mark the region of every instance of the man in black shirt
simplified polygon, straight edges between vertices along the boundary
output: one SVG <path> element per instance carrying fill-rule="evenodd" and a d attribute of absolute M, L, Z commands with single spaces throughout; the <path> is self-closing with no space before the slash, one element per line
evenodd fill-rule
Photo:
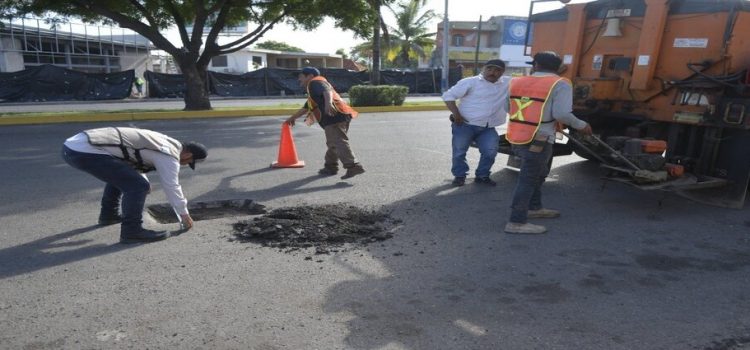
<path fill-rule="evenodd" d="M 308 98 L 305 105 L 285 121 L 292 126 L 299 117 L 306 115 L 309 121 L 313 122 L 317 121 L 325 131 L 327 150 L 325 154 L 325 167 L 319 170 L 319 174 L 327 176 L 334 175 L 338 172 L 338 165 L 339 159 L 347 171 L 340 179 L 347 179 L 365 172 L 350 147 L 347 133 L 351 119 L 357 116 L 358 112 L 344 102 L 328 81 L 320 75 L 319 70 L 313 67 L 305 67 L 298 76 L 298 80 L 301 86 L 306 89 Z"/>

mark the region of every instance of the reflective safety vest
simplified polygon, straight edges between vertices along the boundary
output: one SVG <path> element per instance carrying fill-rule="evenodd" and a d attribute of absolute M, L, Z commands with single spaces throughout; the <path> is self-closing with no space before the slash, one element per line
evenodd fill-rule
<path fill-rule="evenodd" d="M 529 76 L 513 78 L 510 84 L 510 104 L 509 121 L 506 134 L 506 138 L 509 143 L 522 145 L 530 143 L 534 138 L 538 130 L 542 123 L 554 122 L 554 120 L 550 121 L 542 122 L 542 114 L 547 101 L 552 91 L 556 84 L 562 81 L 569 82 L 567 79 L 554 75 L 548 76 Z"/>
<path fill-rule="evenodd" d="M 345 102 L 326 79 L 321 76 L 316 76 L 311 79 L 306 86 L 307 94 L 307 102 L 308 112 L 314 115 L 315 119 L 319 122 L 321 118 L 321 112 L 311 95 L 310 90 L 310 84 L 314 81 L 320 81 L 328 85 L 332 93 L 334 111 L 344 114 L 347 114 L 354 118 L 358 117 L 358 112 L 355 110 Z"/>
<path fill-rule="evenodd" d="M 146 149 L 159 152 L 172 157 L 179 161 L 182 148 L 182 143 L 177 140 L 163 134 L 149 130 L 126 127 L 106 127 L 104 128 L 91 129 L 83 131 L 86 135 L 90 144 L 97 147 L 115 147 L 119 149 L 120 154 L 111 154 L 115 157 L 127 161 L 137 170 L 145 173 L 155 169 L 152 164 L 145 164 L 141 156 L 140 151 Z"/>

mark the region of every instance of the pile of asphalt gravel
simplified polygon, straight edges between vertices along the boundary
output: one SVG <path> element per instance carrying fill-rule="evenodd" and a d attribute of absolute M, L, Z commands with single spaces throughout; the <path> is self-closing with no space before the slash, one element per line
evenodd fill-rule
<path fill-rule="evenodd" d="M 341 205 L 323 205 L 321 206 L 308 206 L 290 207 L 275 209 L 265 215 L 249 220 L 245 220 L 234 224 L 234 239 L 241 242 L 250 242 L 290 252 L 305 248 L 315 248 L 315 254 L 326 254 L 337 251 L 345 245 L 360 246 L 385 240 L 394 237 L 388 229 L 391 225 L 398 223 L 386 213 L 381 211 L 361 209 L 353 206 Z"/>

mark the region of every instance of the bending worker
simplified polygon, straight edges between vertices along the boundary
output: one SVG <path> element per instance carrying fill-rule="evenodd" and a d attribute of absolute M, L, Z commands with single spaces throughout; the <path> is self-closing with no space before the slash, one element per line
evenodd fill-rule
<path fill-rule="evenodd" d="M 63 145 L 62 156 L 67 163 L 76 168 L 92 175 L 106 183 L 102 198 L 99 225 L 121 224 L 120 242 L 125 243 L 148 242 L 161 240 L 167 237 L 167 232 L 146 229 L 142 227 L 142 215 L 146 197 L 150 190 L 150 184 L 145 173 L 154 170 L 158 172 L 163 189 L 170 203 L 182 222 L 183 228 L 191 229 L 194 223 L 187 209 L 187 203 L 179 183 L 179 171 L 181 165 L 189 165 L 191 169 L 195 169 L 195 163 L 204 160 L 207 156 L 207 150 L 202 144 L 193 142 L 183 143 L 163 134 L 151 130 L 123 127 L 108 127 L 86 130 L 67 139 Z M 118 213 L 121 206 L 122 214 Z"/>
<path fill-rule="evenodd" d="M 586 136 L 592 133 L 590 125 L 576 117 L 572 112 L 572 89 L 570 81 L 557 75 L 562 61 L 555 52 L 542 52 L 534 55 L 532 63 L 532 76 L 513 78 L 510 84 L 510 115 L 506 138 L 512 145 L 512 149 L 515 155 L 522 159 L 516 187 L 513 195 L 510 219 L 503 230 L 507 233 L 530 234 L 540 234 L 546 232 L 545 226 L 528 223 L 527 218 L 553 218 L 561 216 L 559 211 L 542 207 L 541 187 L 549 173 L 555 139 L 556 127 L 558 123 L 569 125 Z"/>
<path fill-rule="evenodd" d="M 348 105 L 339 95 L 325 78 L 321 76 L 319 70 L 313 67 L 304 67 L 298 77 L 298 82 L 307 92 L 307 101 L 305 105 L 285 121 L 292 126 L 298 118 L 304 115 L 308 117 L 307 121 L 312 122 L 317 121 L 324 130 L 326 139 L 327 150 L 325 154 L 325 159 L 324 167 L 318 173 L 325 176 L 337 175 L 339 159 L 347 171 L 340 179 L 347 179 L 366 172 L 357 159 L 349 144 L 348 131 L 351 119 L 357 117 L 358 112 Z"/>
<path fill-rule="evenodd" d="M 442 98 L 452 114 L 452 166 L 451 171 L 454 177 L 452 184 L 456 186 L 463 186 L 469 169 L 466 159 L 466 154 L 473 140 L 477 143 L 480 154 L 480 159 L 475 174 L 475 183 L 492 186 L 497 185 L 490 177 L 490 173 L 498 151 L 499 137 L 495 128 L 505 123 L 507 114 L 509 77 L 502 77 L 505 70 L 505 63 L 501 60 L 495 59 L 487 62 L 479 75 L 462 79 L 454 86 L 443 94 Z M 458 106 L 455 100 L 460 100 Z"/>

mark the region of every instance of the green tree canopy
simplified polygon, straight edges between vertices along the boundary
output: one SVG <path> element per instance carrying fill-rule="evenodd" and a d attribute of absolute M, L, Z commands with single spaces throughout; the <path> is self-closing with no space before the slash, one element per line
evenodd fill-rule
<path fill-rule="evenodd" d="M 305 52 L 303 49 L 290 45 L 284 42 L 275 41 L 271 40 L 268 40 L 255 45 L 256 48 L 262 49 L 282 51 L 293 52 Z"/>
<path fill-rule="evenodd" d="M 158 48 L 172 55 L 184 75 L 187 89 L 185 96 L 186 110 L 211 109 L 206 88 L 206 71 L 212 57 L 229 54 L 245 48 L 254 43 L 278 23 L 287 23 L 297 29 L 314 30 L 327 17 L 333 18 L 337 27 L 353 31 L 358 37 L 369 38 L 374 24 L 378 23 L 377 16 L 371 11 L 370 0 L 63 0 L 0 0 L 0 16 L 19 16 L 29 14 L 79 19 L 85 22 L 115 24 L 132 30 L 148 39 Z M 226 26 L 234 26 L 249 22 L 248 33 L 220 45 L 216 39 Z M 164 36 L 164 31 L 175 26 L 180 34 L 180 42 L 175 45 Z"/>
<path fill-rule="evenodd" d="M 343 48 L 340 48 L 336 50 L 335 54 L 340 55 L 344 58 L 342 59 L 347 59 L 349 58 L 347 54 Z"/>

